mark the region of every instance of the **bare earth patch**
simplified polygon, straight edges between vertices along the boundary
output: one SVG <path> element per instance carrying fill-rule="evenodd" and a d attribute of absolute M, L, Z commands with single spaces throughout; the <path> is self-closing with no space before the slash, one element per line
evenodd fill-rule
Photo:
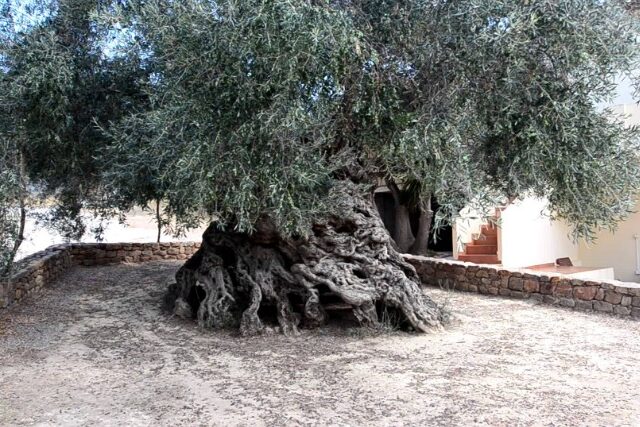
<path fill-rule="evenodd" d="M 444 332 L 428 335 L 393 334 L 361 338 L 332 328 L 304 332 L 300 337 L 268 336 L 243 339 L 227 333 L 199 329 L 195 323 L 180 320 L 160 311 L 167 280 L 181 265 L 176 262 L 155 263 L 74 269 L 39 298 L 0 313 L 0 425 L 54 424 L 59 425 L 262 425 L 305 424 L 328 425 L 436 425 L 640 425 L 640 322 L 592 314 L 585 314 L 513 300 L 434 290 L 427 291 L 440 302 L 446 299 L 459 320 Z"/>

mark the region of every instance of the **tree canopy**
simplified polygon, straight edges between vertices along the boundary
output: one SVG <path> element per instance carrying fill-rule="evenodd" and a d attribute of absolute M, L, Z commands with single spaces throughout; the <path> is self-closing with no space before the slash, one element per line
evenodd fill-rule
<path fill-rule="evenodd" d="M 56 197 L 61 217 L 76 219 L 82 206 L 106 210 L 163 198 L 168 213 L 189 226 L 215 215 L 221 225 L 239 231 L 252 232 L 261 218 L 269 217 L 285 235 L 307 235 L 314 219 L 331 210 L 327 196 L 337 181 L 348 179 L 371 188 L 386 180 L 420 199 L 435 195 L 442 207 L 438 214 L 451 219 L 467 204 L 490 205 L 501 199 L 534 195 L 548 198 L 553 215 L 573 223 L 576 236 L 589 236 L 594 229 L 612 226 L 632 210 L 640 181 L 637 134 L 603 108 L 619 75 L 633 76 L 638 68 L 638 21 L 624 8 L 625 2 L 592 0 L 542 1 L 242 0 L 51 1 L 37 20 L 10 35 L 17 7 L 32 3 L 4 0 L 0 75 L 3 140 L 25 156 L 25 172 L 34 187 Z M 69 234 L 83 229 L 73 222 Z"/>

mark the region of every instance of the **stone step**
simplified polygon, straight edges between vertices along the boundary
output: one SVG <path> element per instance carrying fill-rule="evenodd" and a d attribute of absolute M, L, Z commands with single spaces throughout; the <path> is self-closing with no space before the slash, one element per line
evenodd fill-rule
<path fill-rule="evenodd" d="M 458 255 L 458 260 L 468 262 L 479 264 L 497 264 L 501 263 L 496 254 L 468 254 L 464 253 Z"/>
<path fill-rule="evenodd" d="M 493 255 L 497 254 L 497 245 L 493 244 L 487 244 L 483 241 L 481 242 L 471 244 L 467 244 L 465 248 L 465 253 L 469 255 L 482 254 L 486 254 Z"/>
<path fill-rule="evenodd" d="M 496 245 L 497 247 L 497 236 L 478 236 L 472 240 L 472 244 L 475 245 Z"/>
<path fill-rule="evenodd" d="M 497 227 L 496 227 L 492 225 L 483 225 L 481 228 L 481 234 L 485 236 L 497 236 Z"/>

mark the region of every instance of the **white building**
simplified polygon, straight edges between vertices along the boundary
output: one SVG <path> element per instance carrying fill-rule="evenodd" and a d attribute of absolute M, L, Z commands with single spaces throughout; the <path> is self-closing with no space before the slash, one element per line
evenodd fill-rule
<path fill-rule="evenodd" d="M 592 244 L 583 241 L 575 242 L 569 235 L 569 225 L 559 221 L 551 221 L 547 214 L 545 200 L 529 198 L 514 203 L 503 209 L 498 209 L 495 215 L 500 217 L 498 227 L 483 227 L 482 221 L 476 219 L 470 220 L 463 218 L 457 221 L 453 229 L 454 258 L 472 262 L 484 262 L 500 264 L 509 268 L 522 268 L 533 267 L 541 270 L 558 271 L 554 265 L 557 258 L 570 258 L 575 267 L 561 271 L 588 278 L 613 278 L 624 281 L 640 282 L 640 213 L 635 213 L 619 225 L 615 233 L 601 231 L 597 233 L 597 238 Z M 635 104 L 624 104 L 612 108 L 617 112 L 624 114 L 629 125 L 640 124 L 640 108 Z"/>

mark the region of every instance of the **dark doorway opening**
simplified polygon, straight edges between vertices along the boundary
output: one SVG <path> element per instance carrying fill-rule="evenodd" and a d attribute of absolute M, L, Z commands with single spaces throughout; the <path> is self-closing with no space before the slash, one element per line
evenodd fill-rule
<path fill-rule="evenodd" d="M 434 215 L 431 226 L 431 230 L 428 249 L 435 252 L 453 252 L 453 243 L 452 226 L 448 224 L 442 225 L 439 229 L 435 230 L 435 218 L 440 206 L 436 198 L 432 196 L 431 204 Z M 375 194 L 375 202 L 384 224 L 388 231 L 393 235 L 395 226 L 395 210 L 393 197 L 389 191 L 377 191 Z M 417 232 L 419 220 L 419 215 L 415 210 L 410 213 L 410 222 L 414 236 Z"/>

